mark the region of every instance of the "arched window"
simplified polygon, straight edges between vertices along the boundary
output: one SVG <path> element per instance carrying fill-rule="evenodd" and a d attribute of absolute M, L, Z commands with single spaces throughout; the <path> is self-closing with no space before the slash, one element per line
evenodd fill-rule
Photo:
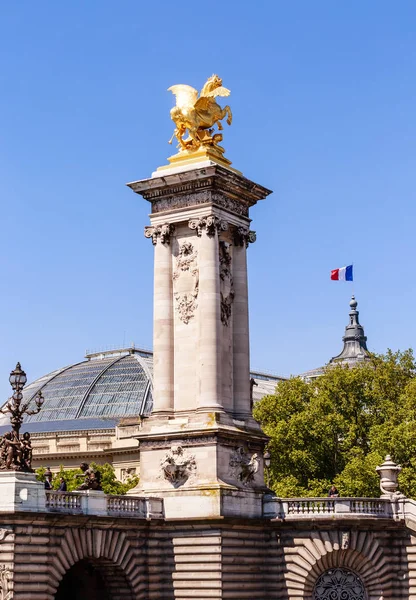
<path fill-rule="evenodd" d="M 319 576 L 314 587 L 313 600 L 367 600 L 367 596 L 364 585 L 358 575 L 348 569 L 342 568 L 333 568 L 327 570 Z"/>

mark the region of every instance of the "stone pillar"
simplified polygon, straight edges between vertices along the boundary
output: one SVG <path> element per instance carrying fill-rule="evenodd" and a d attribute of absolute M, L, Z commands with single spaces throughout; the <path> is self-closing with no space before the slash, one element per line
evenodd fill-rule
<path fill-rule="evenodd" d="M 129 495 L 163 498 L 166 518 L 214 517 L 223 516 L 258 518 L 262 517 L 262 499 L 265 489 L 262 458 L 267 438 L 251 415 L 250 389 L 246 246 L 253 235 L 249 231 L 249 209 L 271 192 L 235 171 L 213 164 L 194 164 L 186 169 L 157 172 L 149 179 L 133 182 L 128 186 L 151 203 L 151 225 L 146 234 L 155 243 L 154 356 L 154 410 L 150 418 L 144 420 L 137 436 L 140 444 L 140 483 Z M 170 233 L 166 220 L 175 225 L 175 234 L 171 249 L 167 247 L 168 238 L 162 239 L 164 227 Z M 239 245 L 235 246 L 234 233 L 239 233 Z"/>
<path fill-rule="evenodd" d="M 198 409 L 214 410 L 222 408 L 221 395 L 222 386 L 221 375 L 221 319 L 218 230 L 223 230 L 227 229 L 227 224 L 214 215 L 190 220 L 189 227 L 196 230 L 200 237 L 199 252 L 199 290 L 198 303 L 199 325 L 199 346 L 200 350 L 199 363 L 199 383 L 200 389 L 198 397 Z"/>
<path fill-rule="evenodd" d="M 172 286 L 172 260 L 170 242 L 170 236 L 173 231 L 173 226 L 168 224 L 145 227 L 145 236 L 152 239 L 155 248 L 154 259 L 154 320 L 153 343 L 154 356 L 153 365 L 154 373 L 153 406 L 153 413 L 171 413 L 174 408 L 174 389 L 173 332 L 173 309 Z"/>
<path fill-rule="evenodd" d="M 250 414 L 252 409 L 250 378 L 249 324 L 248 301 L 247 257 L 246 255 L 248 243 L 255 241 L 255 234 L 244 227 L 239 227 L 235 229 L 234 238 L 233 269 L 234 292 L 235 292 L 233 311 L 233 344 L 234 362 L 233 371 L 234 393 L 234 416 L 243 418 Z"/>

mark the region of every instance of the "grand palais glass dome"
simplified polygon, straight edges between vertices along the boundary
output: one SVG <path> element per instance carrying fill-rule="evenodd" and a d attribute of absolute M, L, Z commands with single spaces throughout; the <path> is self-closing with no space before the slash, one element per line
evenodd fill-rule
<path fill-rule="evenodd" d="M 33 403 L 36 395 L 40 390 L 45 398 L 41 411 L 34 415 L 26 416 L 23 427 L 26 431 L 33 432 L 82 429 L 91 429 L 114 426 L 122 417 L 145 416 L 151 413 L 152 407 L 152 375 L 153 357 L 152 353 L 132 347 L 127 349 L 115 350 L 87 354 L 84 361 L 57 370 L 38 379 L 24 388 L 24 402 L 30 399 Z M 8 415 L 2 415 L 0 421 L 1 429 L 8 429 Z"/>
<path fill-rule="evenodd" d="M 83 361 L 54 371 L 27 385 L 24 390 L 24 401 L 31 400 L 35 409 L 34 399 L 40 390 L 45 400 L 40 412 L 34 415 L 26 416 L 22 429 L 31 433 L 90 430 L 115 427 L 123 418 L 148 416 L 151 412 L 153 405 L 152 389 L 153 385 L 153 352 L 132 347 L 87 353 Z M 255 402 L 266 394 L 273 393 L 277 382 L 283 378 L 256 370 L 249 375 L 254 379 L 253 396 Z M 8 415 L 0 415 L 0 435 L 10 428 Z"/>

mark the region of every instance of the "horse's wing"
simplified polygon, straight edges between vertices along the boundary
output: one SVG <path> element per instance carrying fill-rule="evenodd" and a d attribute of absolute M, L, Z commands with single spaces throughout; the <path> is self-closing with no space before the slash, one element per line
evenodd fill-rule
<path fill-rule="evenodd" d="M 194 107 L 197 100 L 198 94 L 197 90 L 192 87 L 188 85 L 180 84 L 176 84 L 167 89 L 172 92 L 176 97 L 176 106 L 182 109 L 188 107 Z"/>
<path fill-rule="evenodd" d="M 206 93 L 205 96 L 210 97 L 225 96 L 229 96 L 231 92 L 230 90 L 222 86 L 220 86 Z"/>

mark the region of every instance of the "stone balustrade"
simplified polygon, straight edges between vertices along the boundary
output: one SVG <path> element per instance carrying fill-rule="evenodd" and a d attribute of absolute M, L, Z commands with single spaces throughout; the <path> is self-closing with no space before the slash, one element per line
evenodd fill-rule
<path fill-rule="evenodd" d="M 109 515 L 118 516 L 139 517 L 148 519 L 155 518 L 163 518 L 163 500 L 159 498 L 148 498 L 129 496 L 114 496 L 109 495 L 107 498 L 107 510 Z"/>
<path fill-rule="evenodd" d="M 46 499 L 45 506 L 47 512 L 56 512 L 68 514 L 83 514 L 103 516 L 122 517 L 129 517 L 147 519 L 156 518 L 163 518 L 163 500 L 159 498 L 148 498 L 129 496 L 125 496 L 107 495 L 102 492 L 95 492 L 90 490 L 83 492 L 64 492 L 45 490 Z"/>
<path fill-rule="evenodd" d="M 282 499 L 274 497 L 270 495 L 266 495 L 264 501 L 264 517 L 285 519 L 286 521 L 303 519 L 337 517 L 358 517 L 385 518 L 394 517 L 398 512 L 391 500 L 387 498 L 355 498 L 351 497 L 333 498 L 298 498 Z"/>
<path fill-rule="evenodd" d="M 53 512 L 76 513 L 82 513 L 82 496 L 80 493 L 72 492 L 63 492 L 51 491 L 45 491 L 46 499 L 46 510 Z"/>

